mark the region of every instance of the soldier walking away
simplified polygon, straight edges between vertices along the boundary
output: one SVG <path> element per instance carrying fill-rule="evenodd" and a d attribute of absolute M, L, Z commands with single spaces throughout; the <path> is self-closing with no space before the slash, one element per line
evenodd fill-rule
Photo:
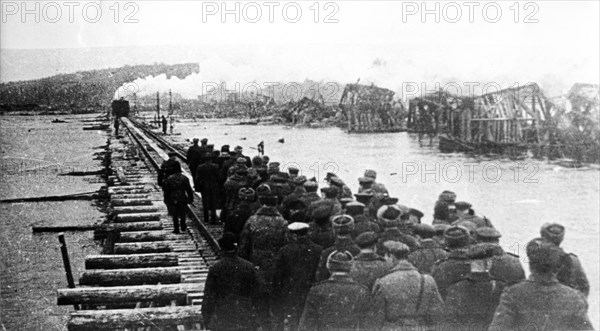
<path fill-rule="evenodd" d="M 187 229 L 185 221 L 186 221 L 187 204 L 191 204 L 194 199 L 194 193 L 187 177 L 181 173 L 181 165 L 177 162 L 173 168 L 174 174 L 169 176 L 165 181 L 163 187 L 164 197 L 164 201 L 167 206 L 170 215 L 173 217 L 174 229 L 173 233 L 179 233 L 180 228 L 184 233 Z"/>
<path fill-rule="evenodd" d="M 204 289 L 204 295 L 202 305 L 202 314 L 205 327 L 211 330 L 254 330 L 257 326 L 256 314 L 252 302 L 258 282 L 252 263 L 238 257 L 236 247 L 234 235 L 226 232 L 218 241 L 221 251 L 221 259 L 209 269 Z"/>
<path fill-rule="evenodd" d="M 541 330 L 594 330 L 587 316 L 588 305 L 582 293 L 565 285 L 560 284 L 556 277 L 561 267 L 564 254 L 560 248 L 540 238 L 537 238 L 528 243 L 526 248 L 531 274 L 528 279 L 505 289 L 502 294 L 499 305 L 495 312 L 493 320 L 488 330 L 492 331 L 501 330 L 522 330 L 534 328 Z"/>
<path fill-rule="evenodd" d="M 519 256 L 505 251 L 498 242 L 501 235 L 496 229 L 488 227 L 482 227 L 475 230 L 475 238 L 478 243 L 472 248 L 476 250 L 482 248 L 490 250 L 494 252 L 494 256 L 490 259 L 491 264 L 489 272 L 493 278 L 503 281 L 509 286 L 519 282 L 525 279 L 525 273 L 520 261 Z"/>
<path fill-rule="evenodd" d="M 461 226 L 451 226 L 445 230 L 444 235 L 447 250 L 449 250 L 447 259 L 438 260 L 435 264 L 432 270 L 432 275 L 436 282 L 440 294 L 444 300 L 447 288 L 466 277 L 470 273 L 471 269 L 470 263 L 471 261 L 468 255 L 470 238 L 468 230 Z"/>
<path fill-rule="evenodd" d="M 278 326 L 283 326 L 283 319 L 287 319 L 289 325 L 288 329 L 293 331 L 297 330 L 298 325 L 306 297 L 315 280 L 315 274 L 322 248 L 308 239 L 308 233 L 309 225 L 301 222 L 295 222 L 288 226 L 291 236 L 291 242 L 286 245 L 281 249 L 277 263 L 277 291 L 279 299 L 279 321 Z"/>
<path fill-rule="evenodd" d="M 118 136 L 119 134 L 120 118 L 117 116 L 116 115 L 114 121 L 115 135 Z"/>
<path fill-rule="evenodd" d="M 343 214 L 333 217 L 332 222 L 332 229 L 336 236 L 335 242 L 333 246 L 324 249 L 321 255 L 319 266 L 316 273 L 316 281 L 324 281 L 330 277 L 330 273 L 326 266 L 327 260 L 331 253 L 335 251 L 344 252 L 348 252 L 353 256 L 360 254 L 360 248 L 356 245 L 352 239 L 351 234 L 354 228 L 354 221 L 352 217 Z"/>
<path fill-rule="evenodd" d="M 445 301 L 444 320 L 442 330 L 454 331 L 471 330 L 486 330 L 491 322 L 500 299 L 502 292 L 506 285 L 503 281 L 495 279 L 489 271 L 492 263 L 492 259 L 496 256 L 494 251 L 482 246 L 469 250 L 471 271 L 464 279 L 452 285 L 447 289 L 447 293 Z"/>
<path fill-rule="evenodd" d="M 328 257 L 326 265 L 331 275 L 328 279 L 313 286 L 308 293 L 302 316 L 300 321 L 299 330 L 305 331 L 334 330 L 352 330 L 363 329 L 367 330 L 374 329 L 370 323 L 373 321 L 372 314 L 376 309 L 371 303 L 369 292 L 366 288 L 353 280 L 349 274 L 352 264 L 352 255 L 347 252 L 339 252 L 335 251 Z"/>
<path fill-rule="evenodd" d="M 557 276 L 558 282 L 580 291 L 587 298 L 589 294 L 590 287 L 588 279 L 584 271 L 581 263 L 576 255 L 572 253 L 565 253 L 566 256 L 563 260 L 563 266 Z M 547 223 L 542 226 L 540 231 L 542 239 L 543 239 L 559 247 L 563 240 L 564 240 L 565 230 L 564 226 L 556 223 Z"/>
<path fill-rule="evenodd" d="M 420 247 L 408 255 L 408 259 L 419 271 L 420 273 L 431 274 L 432 268 L 438 260 L 446 259 L 448 254 L 447 252 L 441 244 L 433 239 L 436 230 L 430 225 L 421 223 L 414 226 L 414 234 L 420 238 Z"/>
<path fill-rule="evenodd" d="M 162 115 L 161 120 L 163 134 L 167 135 L 167 128 L 168 120 L 164 117 L 166 116 Z"/>
<path fill-rule="evenodd" d="M 259 296 L 256 303 L 262 328 L 271 329 L 273 320 L 271 316 L 275 303 L 274 283 L 276 271 L 276 258 L 281 248 L 286 244 L 288 233 L 287 222 L 281 215 L 277 209 L 277 196 L 272 194 L 268 188 L 263 189 L 262 186 L 257 189 L 262 206 L 246 223 L 240 237 L 240 244 L 239 255 L 253 263 L 257 270 L 259 281 Z"/>
<path fill-rule="evenodd" d="M 385 257 L 393 266 L 389 273 L 376 281 L 373 288 L 375 306 L 383 306 L 376 317 L 376 324 L 383 330 L 423 330 L 430 329 L 437 325 L 443 316 L 443 302 L 437 288 L 436 283 L 430 275 L 423 275 L 406 259 L 410 251 L 408 245 L 395 241 L 387 241 L 383 243 L 385 250 Z"/>
<path fill-rule="evenodd" d="M 241 202 L 237 204 L 230 215 L 228 216 L 224 226 L 224 231 L 234 233 L 239 241 L 240 232 L 241 233 L 248 219 L 261 207 L 259 202 L 256 199 L 255 191 L 251 188 L 240 188 L 238 195 Z"/>
<path fill-rule="evenodd" d="M 217 165 L 212 162 L 212 155 L 207 153 L 202 156 L 201 160 L 205 161 L 197 167 L 195 179 L 195 188 L 196 192 L 200 192 L 202 196 L 203 212 L 205 222 L 209 222 L 213 224 L 218 222 L 217 219 L 216 212 L 219 196 L 219 185 L 218 181 L 219 169 Z"/>
<path fill-rule="evenodd" d="M 192 146 L 189 147 L 186 154 L 187 163 L 188 165 L 193 178 L 195 178 L 196 172 L 198 166 L 201 162 L 201 159 L 203 155 L 202 150 L 200 146 L 198 146 L 199 139 L 197 138 L 193 138 L 193 142 Z"/>
<path fill-rule="evenodd" d="M 375 253 L 378 237 L 376 233 L 371 231 L 360 234 L 355 240 L 360 249 L 360 253 L 355 257 L 350 274 L 355 281 L 371 290 L 376 280 L 381 277 L 387 274 L 392 265 L 382 257 Z"/>
<path fill-rule="evenodd" d="M 171 175 L 175 173 L 174 168 L 175 170 L 176 164 L 180 167 L 178 168 L 181 169 L 181 167 L 177 159 L 177 153 L 175 152 L 169 152 L 168 154 L 169 158 L 162 163 L 158 174 L 158 184 L 159 186 L 163 186 L 163 182 Z"/>

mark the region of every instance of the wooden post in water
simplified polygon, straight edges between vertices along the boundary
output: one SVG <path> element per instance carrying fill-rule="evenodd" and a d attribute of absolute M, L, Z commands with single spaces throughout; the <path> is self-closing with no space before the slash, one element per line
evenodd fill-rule
<path fill-rule="evenodd" d="M 59 241 L 61 246 L 60 247 L 66 276 L 69 289 L 70 288 L 75 288 L 75 286 L 69 259 L 68 252 L 64 236 L 64 233 L 60 232 L 58 236 Z M 79 310 L 79 305 L 74 305 L 74 310 Z"/>

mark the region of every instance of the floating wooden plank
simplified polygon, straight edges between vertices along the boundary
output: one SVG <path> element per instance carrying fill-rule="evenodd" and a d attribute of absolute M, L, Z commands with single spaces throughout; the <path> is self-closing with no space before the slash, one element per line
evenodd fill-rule
<path fill-rule="evenodd" d="M 148 242 L 155 241 L 174 240 L 189 239 L 189 235 L 185 234 L 174 234 L 170 232 L 164 231 L 145 231 L 141 232 L 121 232 L 120 242 L 126 243 L 133 242 Z"/>
<path fill-rule="evenodd" d="M 200 292 L 194 297 L 202 297 L 201 293 L 204 289 L 204 284 L 190 283 L 185 284 L 153 285 L 127 286 L 103 287 L 83 287 L 68 289 L 58 289 L 57 294 L 57 305 L 87 304 L 105 304 L 152 301 L 161 302 L 174 300 L 185 305 L 187 298 L 188 292 Z"/>
<path fill-rule="evenodd" d="M 161 267 L 170 267 L 178 265 L 178 256 L 173 253 L 158 253 L 154 254 L 142 254 L 120 255 L 91 255 L 85 257 L 85 269 L 121 269 L 138 268 Z"/>
<path fill-rule="evenodd" d="M 154 212 L 156 213 L 136 213 L 120 214 L 116 216 L 114 222 L 122 223 L 127 222 L 144 222 L 159 221 L 162 214 L 160 213 Z"/>
<path fill-rule="evenodd" d="M 115 286 L 137 285 L 150 284 L 158 284 L 156 283 L 166 284 L 181 283 L 181 271 L 176 267 L 162 267 L 160 268 L 144 268 L 124 269 L 102 270 L 88 270 L 83 273 L 79 281 L 80 285 Z"/>
<path fill-rule="evenodd" d="M 69 321 L 67 326 L 69 331 L 106 330 L 112 330 L 124 328 L 148 327 L 154 330 L 170 329 L 176 325 L 202 323 L 202 317 L 201 306 L 179 306 L 175 307 L 143 308 L 132 310 L 125 309 L 107 310 L 83 310 L 71 312 Z"/>

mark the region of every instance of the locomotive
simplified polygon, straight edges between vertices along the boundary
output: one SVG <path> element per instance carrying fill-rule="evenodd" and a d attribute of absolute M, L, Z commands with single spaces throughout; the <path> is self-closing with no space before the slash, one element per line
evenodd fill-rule
<path fill-rule="evenodd" d="M 113 100 L 111 104 L 112 111 L 112 115 L 118 117 L 128 117 L 130 110 L 130 106 L 129 101 L 125 100 L 122 98 L 119 100 Z"/>

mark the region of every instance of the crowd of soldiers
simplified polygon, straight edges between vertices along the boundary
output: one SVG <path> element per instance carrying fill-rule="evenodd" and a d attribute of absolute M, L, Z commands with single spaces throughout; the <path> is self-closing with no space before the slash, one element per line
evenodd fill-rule
<path fill-rule="evenodd" d="M 368 169 L 358 181 L 359 188 L 356 194 L 335 173 L 328 173 L 321 189 L 316 179 L 299 175 L 299 169 L 291 168 L 284 172 L 266 156 L 246 157 L 239 145 L 232 152 L 227 144 L 217 151 L 204 138 L 199 146 L 196 138 L 187 153 L 187 161 L 194 178 L 194 190 L 201 193 L 205 222 L 223 224 L 225 233 L 218 241 L 222 251 L 221 259 L 210 268 L 205 285 L 202 309 L 204 323 L 212 330 L 564 330 L 593 330 L 587 315 L 588 280 L 577 257 L 560 248 L 566 229 L 558 223 L 547 223 L 541 226 L 540 236 L 527 243 L 526 252 L 531 274 L 527 279 L 519 257 L 504 250 L 500 244 L 501 235 L 488 218 L 478 216 L 468 202 L 456 201 L 456 193 L 443 191 L 435 203 L 433 224 L 422 223 L 423 212 L 399 203 L 377 179 L 377 172 Z M 193 202 L 192 188 L 176 158 L 172 157 L 163 163 L 159 177 L 176 230 L 185 229 L 185 204 Z"/>

